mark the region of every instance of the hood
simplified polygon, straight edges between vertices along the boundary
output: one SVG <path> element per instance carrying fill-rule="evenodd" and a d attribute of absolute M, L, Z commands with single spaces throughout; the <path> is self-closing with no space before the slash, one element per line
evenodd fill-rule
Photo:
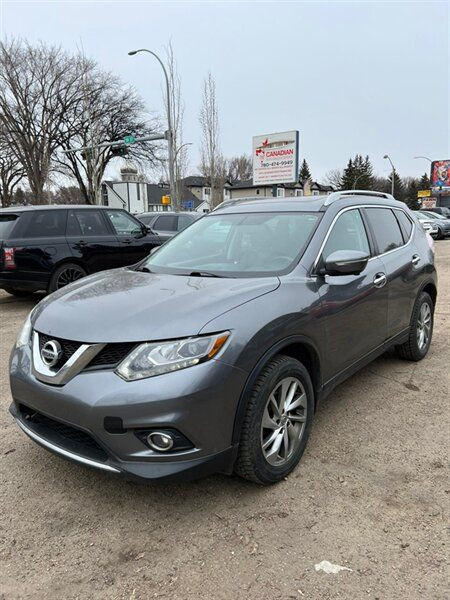
<path fill-rule="evenodd" d="M 195 335 L 212 319 L 244 303 L 276 289 L 280 283 L 278 277 L 250 278 L 242 279 L 230 278 L 195 277 L 163 274 L 153 274 L 125 269 L 117 269 L 96 274 L 61 289 L 44 299 L 36 308 L 33 315 L 33 327 L 39 332 L 59 338 L 90 343 L 100 342 L 128 342 L 167 339 Z"/>

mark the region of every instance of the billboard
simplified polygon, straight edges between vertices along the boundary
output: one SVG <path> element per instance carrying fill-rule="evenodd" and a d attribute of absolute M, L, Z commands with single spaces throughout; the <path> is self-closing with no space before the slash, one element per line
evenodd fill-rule
<path fill-rule="evenodd" d="M 431 188 L 435 190 L 441 190 L 446 191 L 450 190 L 450 159 L 434 161 L 431 164 Z"/>
<path fill-rule="evenodd" d="M 253 137 L 253 185 L 268 185 L 294 182 L 298 181 L 298 153 L 299 132 L 295 130 L 256 136 Z"/>

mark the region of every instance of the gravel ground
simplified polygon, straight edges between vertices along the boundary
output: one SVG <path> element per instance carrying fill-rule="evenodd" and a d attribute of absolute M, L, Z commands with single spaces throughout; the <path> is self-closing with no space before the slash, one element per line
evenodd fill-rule
<path fill-rule="evenodd" d="M 36 300 L 18 300 L 0 292 L 1 353 L 0 360 L 0 598 L 103 599 L 275 599 L 301 598 L 324 599 L 443 599 L 446 594 L 446 557 L 444 532 L 450 486 L 446 474 L 449 425 L 448 399 L 450 351 L 448 340 L 450 285 L 450 241 L 435 243 L 440 282 L 433 343 L 428 357 L 420 363 L 405 363 L 389 355 L 380 358 L 335 390 L 319 411 L 303 461 L 286 482 L 264 489 L 234 478 L 216 476 L 190 484 L 165 486 L 137 485 L 71 464 L 41 449 L 20 432 L 7 411 L 10 401 L 7 371 L 8 352 L 26 315 Z M 335 574 L 314 571 L 314 564 L 327 560 L 352 569 Z"/>

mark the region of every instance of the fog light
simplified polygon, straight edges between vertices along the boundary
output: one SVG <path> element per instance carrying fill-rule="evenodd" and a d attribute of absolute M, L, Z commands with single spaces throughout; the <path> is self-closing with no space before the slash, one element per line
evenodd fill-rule
<path fill-rule="evenodd" d="M 164 452 L 169 450 L 173 447 L 174 443 L 173 439 L 169 434 L 162 432 L 155 431 L 151 433 L 147 436 L 147 441 L 150 447 L 155 450 L 160 452 Z"/>

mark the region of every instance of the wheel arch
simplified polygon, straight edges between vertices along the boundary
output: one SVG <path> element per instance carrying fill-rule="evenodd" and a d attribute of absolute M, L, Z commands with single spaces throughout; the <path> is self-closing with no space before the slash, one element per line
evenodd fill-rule
<path fill-rule="evenodd" d="M 247 379 L 242 392 L 240 396 L 236 413 L 233 431 L 232 443 L 235 444 L 239 443 L 241 429 L 252 387 L 265 366 L 271 359 L 278 355 L 285 355 L 298 360 L 305 366 L 311 378 L 313 384 L 315 409 L 317 408 L 322 388 L 321 361 L 320 355 L 316 346 L 310 339 L 304 336 L 298 335 L 281 340 L 275 344 L 264 353 L 253 368 Z"/>
<path fill-rule="evenodd" d="M 425 292 L 429 294 L 433 302 L 433 308 L 435 308 L 437 297 L 437 288 L 434 282 L 430 281 L 429 281 L 424 284 L 420 290 L 419 294 L 423 292 Z"/>
<path fill-rule="evenodd" d="M 51 283 L 54 275 L 57 269 L 66 264 L 74 264 L 80 267 L 85 271 L 87 275 L 91 274 L 90 271 L 84 263 L 79 259 L 75 257 L 67 256 L 58 261 L 53 267 L 49 275 L 48 282 L 47 291 Z"/>

